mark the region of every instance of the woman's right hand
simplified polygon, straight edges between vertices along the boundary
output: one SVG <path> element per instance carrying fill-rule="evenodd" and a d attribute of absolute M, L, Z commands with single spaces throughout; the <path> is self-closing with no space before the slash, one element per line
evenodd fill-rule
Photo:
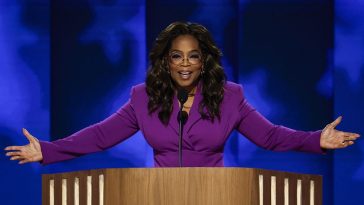
<path fill-rule="evenodd" d="M 4 149 L 7 151 L 6 156 L 11 156 L 10 160 L 19 160 L 19 164 L 22 164 L 30 162 L 37 162 L 42 161 L 43 158 L 40 145 L 39 140 L 30 134 L 27 130 L 23 128 L 23 133 L 29 141 L 29 144 L 22 146 L 9 146 Z"/>

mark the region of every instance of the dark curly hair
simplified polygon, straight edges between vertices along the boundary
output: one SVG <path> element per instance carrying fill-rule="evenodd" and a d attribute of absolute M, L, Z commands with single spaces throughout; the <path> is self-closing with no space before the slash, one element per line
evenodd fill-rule
<path fill-rule="evenodd" d="M 173 98 L 176 88 L 168 71 L 168 63 L 167 56 L 173 40 L 180 35 L 191 35 L 197 39 L 202 52 L 204 73 L 201 75 L 199 80 L 202 81 L 202 91 L 203 99 L 199 105 L 199 112 L 203 119 L 209 119 L 213 121 L 216 116 L 220 120 L 220 105 L 223 99 L 224 91 L 223 87 L 226 81 L 226 76 L 221 65 L 222 52 L 220 50 L 215 44 L 211 35 L 205 27 L 197 23 L 183 22 L 174 22 L 164 29 L 157 37 L 149 54 L 150 65 L 149 66 L 146 79 L 146 88 L 149 99 L 148 106 L 149 114 L 158 111 L 158 116 L 162 123 L 166 125 L 168 124 L 173 107 Z"/>

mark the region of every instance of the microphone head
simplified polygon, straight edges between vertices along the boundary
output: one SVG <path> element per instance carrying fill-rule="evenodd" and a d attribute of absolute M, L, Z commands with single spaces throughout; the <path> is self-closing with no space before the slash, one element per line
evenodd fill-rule
<path fill-rule="evenodd" d="M 177 119 L 179 123 L 181 120 L 182 124 L 183 125 L 184 125 L 188 119 L 188 113 L 185 111 L 181 111 L 183 112 L 178 112 L 178 114 Z"/>
<path fill-rule="evenodd" d="M 188 97 L 188 93 L 185 89 L 181 88 L 178 90 L 177 97 L 178 99 L 181 105 L 182 105 L 187 101 Z"/>

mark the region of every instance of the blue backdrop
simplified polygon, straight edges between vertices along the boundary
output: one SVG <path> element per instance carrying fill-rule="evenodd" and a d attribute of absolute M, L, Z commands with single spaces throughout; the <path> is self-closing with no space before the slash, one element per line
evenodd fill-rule
<path fill-rule="evenodd" d="M 198 22 L 206 26 L 212 33 L 218 45 L 224 53 L 223 64 L 229 80 L 242 84 L 247 98 L 262 114 L 275 123 L 302 130 L 319 130 L 339 115 L 343 115 L 343 123 L 338 128 L 363 133 L 359 116 L 364 113 L 361 107 L 364 96 L 363 76 L 364 66 L 364 4 L 359 2 L 321 0 L 317 1 L 289 0 L 229 0 L 183 0 L 166 1 L 160 0 L 77 0 L 50 1 L 42 0 L 4 0 L 0 4 L 0 124 L 1 147 L 27 143 L 20 129 L 25 127 L 41 140 L 53 140 L 65 137 L 85 127 L 102 120 L 114 112 L 127 101 L 131 86 L 144 81 L 147 65 L 147 55 L 153 41 L 159 32 L 170 23 L 177 20 Z M 324 204 L 359 204 L 364 186 L 363 143 L 360 139 L 356 145 L 344 150 L 330 151 L 325 155 L 290 152 L 280 153 L 261 150 L 238 133 L 233 133 L 225 147 L 225 164 L 229 166 L 252 167 L 318 174 L 324 175 Z M 152 151 L 141 134 L 137 134 L 109 150 L 65 162 L 47 166 L 36 164 L 18 165 L 2 155 L 0 159 L 0 174 L 2 185 L 0 189 L 2 204 L 41 204 L 40 174 L 44 173 L 108 167 L 153 167 Z"/>

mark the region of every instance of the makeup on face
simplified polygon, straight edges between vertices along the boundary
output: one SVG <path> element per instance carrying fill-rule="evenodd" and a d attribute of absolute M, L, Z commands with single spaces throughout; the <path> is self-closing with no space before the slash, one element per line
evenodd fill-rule
<path fill-rule="evenodd" d="M 168 55 L 168 59 L 171 76 L 173 80 L 178 86 L 186 89 L 191 90 L 197 85 L 201 71 L 202 65 L 202 56 L 197 39 L 190 35 L 181 35 L 176 38 L 172 43 L 171 48 Z"/>

